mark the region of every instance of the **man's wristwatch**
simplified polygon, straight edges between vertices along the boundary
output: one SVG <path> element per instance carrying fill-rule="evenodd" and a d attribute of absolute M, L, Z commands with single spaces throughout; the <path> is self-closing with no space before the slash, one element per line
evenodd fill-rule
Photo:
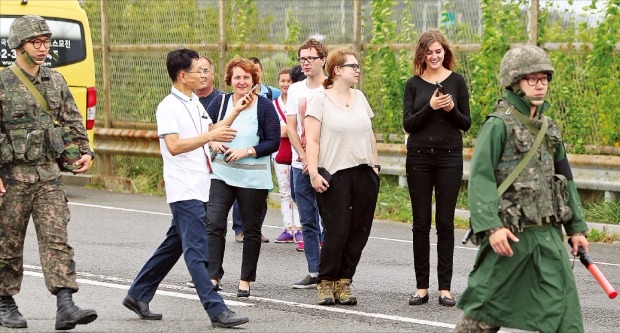
<path fill-rule="evenodd" d="M 252 148 L 248 148 L 247 150 L 248 156 L 249 157 L 253 156 L 253 150 Z"/>
<path fill-rule="evenodd" d="M 372 167 L 375 168 L 376 168 L 379 173 L 381 170 L 381 165 L 377 164 L 376 164 Z"/>

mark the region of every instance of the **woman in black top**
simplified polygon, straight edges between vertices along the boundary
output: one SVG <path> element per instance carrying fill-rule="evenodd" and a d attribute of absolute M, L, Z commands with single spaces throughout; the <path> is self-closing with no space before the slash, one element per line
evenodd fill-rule
<path fill-rule="evenodd" d="M 450 292 L 453 267 L 454 237 L 454 212 L 463 174 L 462 131 L 467 131 L 471 124 L 469 105 L 469 94 L 464 78 L 459 74 L 452 71 L 455 66 L 455 59 L 446 39 L 439 30 L 429 30 L 421 35 L 417 44 L 414 57 L 414 76 L 408 79 L 404 90 L 403 113 L 403 129 L 408 133 L 406 166 L 407 178 L 413 214 L 413 248 L 417 290 L 409 300 L 409 305 L 420 305 L 428 302 L 430 242 L 429 238 L 432 215 L 432 196 L 435 191 L 438 266 L 437 264 L 439 303 L 446 306 L 455 306 L 455 301 Z"/>

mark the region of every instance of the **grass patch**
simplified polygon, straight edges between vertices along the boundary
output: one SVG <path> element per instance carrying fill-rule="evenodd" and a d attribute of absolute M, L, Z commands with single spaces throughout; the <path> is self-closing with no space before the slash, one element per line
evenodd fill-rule
<path fill-rule="evenodd" d="M 398 184 L 398 176 L 392 176 L 380 175 L 381 180 L 380 189 L 375 212 L 375 219 L 396 221 L 412 223 L 412 213 L 409 192 L 407 187 L 400 187 Z"/>
<path fill-rule="evenodd" d="M 620 242 L 620 238 L 617 234 L 608 232 L 604 229 L 605 230 L 601 230 L 595 229 L 593 228 L 588 231 L 588 235 L 587 237 L 589 242 L 598 243 L 617 243 L 619 240 Z"/>

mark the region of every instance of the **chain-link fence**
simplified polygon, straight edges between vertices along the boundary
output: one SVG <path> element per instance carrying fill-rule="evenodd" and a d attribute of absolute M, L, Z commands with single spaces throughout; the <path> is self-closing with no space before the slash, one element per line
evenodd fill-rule
<path fill-rule="evenodd" d="M 192 48 L 214 60 L 220 89 L 229 91 L 222 81 L 222 69 L 227 60 L 237 56 L 261 58 L 264 69 L 264 82 L 277 87 L 276 76 L 281 68 L 295 65 L 297 46 L 309 37 L 320 39 L 330 48 L 346 44 L 361 52 L 363 68 L 361 86 L 377 115 L 374 122 L 376 132 L 402 137 L 402 90 L 406 79 L 412 75 L 412 49 L 420 33 L 431 28 L 439 28 L 446 34 L 458 56 L 457 71 L 463 74 L 471 88 L 473 128 L 466 136 L 472 139 L 500 93 L 497 78 L 499 62 L 503 54 L 512 43 L 536 42 L 548 50 L 556 67 L 556 75 L 549 99 L 556 107 L 553 115 L 568 131 L 567 140 L 574 145 L 597 144 L 620 144 L 620 114 L 604 108 L 620 110 L 620 98 L 616 95 L 620 76 L 618 12 L 620 0 L 531 0 L 399 0 L 292 0 L 286 1 L 264 0 L 81 0 L 89 16 L 94 39 L 99 97 L 97 127 L 120 127 L 132 123 L 155 123 L 155 107 L 169 91 L 171 83 L 165 68 L 165 56 L 170 50 L 180 47 Z M 103 74 L 104 53 L 109 61 L 109 75 Z M 104 81 L 108 98 L 104 98 Z M 595 78 L 603 73 L 602 81 Z M 600 99 L 591 104 L 596 95 Z"/>

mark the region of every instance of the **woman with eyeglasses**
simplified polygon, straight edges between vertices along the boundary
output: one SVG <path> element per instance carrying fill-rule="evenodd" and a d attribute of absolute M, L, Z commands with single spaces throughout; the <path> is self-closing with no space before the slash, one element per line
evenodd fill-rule
<path fill-rule="evenodd" d="M 446 39 L 439 30 L 429 30 L 422 34 L 417 43 L 413 60 L 414 74 L 405 84 L 403 106 L 403 128 L 408 133 L 407 144 L 406 172 L 413 216 L 413 254 L 417 290 L 409 299 L 409 305 L 419 305 L 429 302 L 430 234 L 432 216 L 433 192 L 435 197 L 435 221 L 437 233 L 437 269 L 439 296 L 439 304 L 453 307 L 456 303 L 450 291 L 453 268 L 454 236 L 454 213 L 463 174 L 462 132 L 467 131 L 471 125 L 468 90 L 464 77 L 453 71 L 455 64 L 455 57 Z"/>
<path fill-rule="evenodd" d="M 280 123 L 274 106 L 270 100 L 255 93 L 259 81 L 258 66 L 248 59 L 238 58 L 232 60 L 226 65 L 225 83 L 233 88 L 233 93 L 216 97 L 206 110 L 215 123 L 225 118 L 227 114 L 239 114 L 229 127 L 237 129 L 237 135 L 231 143 L 212 142 L 211 147 L 216 153 L 213 162 L 213 171 L 209 201 L 207 205 L 207 228 L 209 247 L 209 273 L 216 290 L 221 289 L 220 281 L 224 273 L 222 266 L 226 242 L 227 216 L 235 200 L 238 201 L 244 234 L 241 274 L 237 292 L 237 297 L 250 297 L 250 283 L 256 280 L 257 264 L 261 246 L 261 230 L 264 206 L 269 192 L 273 187 L 270 162 L 270 155 L 278 150 L 280 139 Z"/>
<path fill-rule="evenodd" d="M 374 114 L 364 94 L 353 87 L 358 83 L 360 74 L 359 55 L 349 48 L 340 48 L 329 53 L 326 62 L 327 79 L 323 82 L 324 91 L 316 93 L 309 102 L 305 119 L 307 161 L 309 174 L 312 186 L 317 193 L 317 201 L 324 228 L 324 241 L 321 249 L 318 282 L 318 304 L 323 305 L 339 304 L 350 305 L 357 305 L 357 299 L 353 294 L 350 286 L 362 253 L 370 234 L 380 184 L 378 158 L 376 143 L 371 121 Z"/>

